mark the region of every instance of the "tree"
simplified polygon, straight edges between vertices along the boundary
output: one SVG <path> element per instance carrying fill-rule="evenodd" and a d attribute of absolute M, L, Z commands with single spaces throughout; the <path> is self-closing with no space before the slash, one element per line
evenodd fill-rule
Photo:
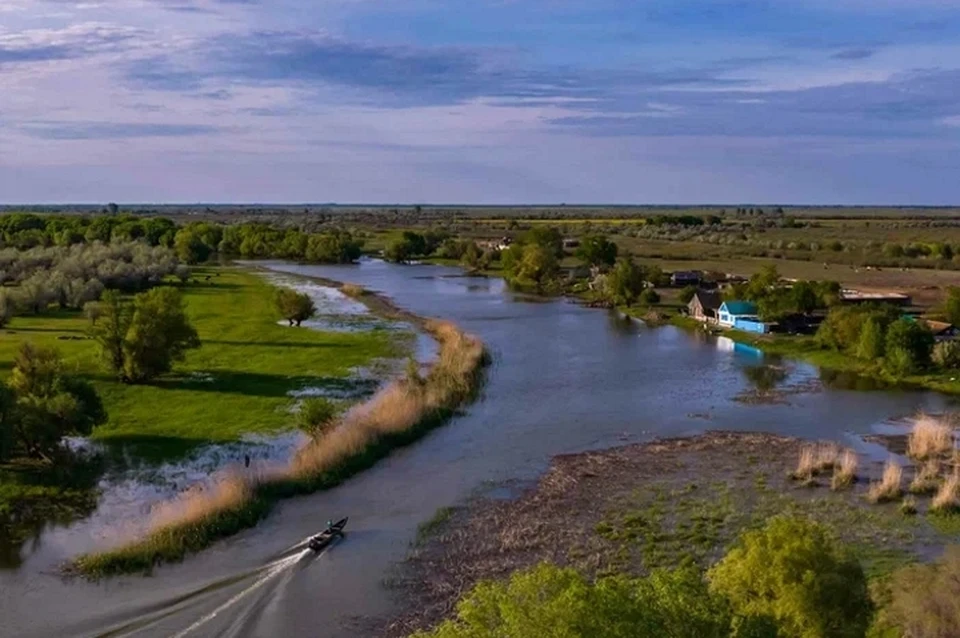
<path fill-rule="evenodd" d="M 660 295 L 652 288 L 646 288 L 639 294 L 639 302 L 644 305 L 653 305 L 660 302 Z"/>
<path fill-rule="evenodd" d="M 507 582 L 485 581 L 480 583 L 458 603 L 455 618 L 445 622 L 433 631 L 414 634 L 413 638 L 529 638 L 535 636 L 609 638 L 633 636 L 669 636 L 673 638 L 718 638 L 731 636 L 732 617 L 726 604 L 708 592 L 700 575 L 690 570 L 658 571 L 643 579 L 607 578 L 591 583 L 575 570 L 542 564 L 536 567 L 514 573 Z M 762 634 L 745 627 L 737 636 L 758 638 Z"/>
<path fill-rule="evenodd" d="M 111 215 L 113 216 L 118 215 L 117 214 L 119 210 L 119 206 L 115 203 L 110 202 L 112 203 L 108 203 L 107 208 L 107 212 Z"/>
<path fill-rule="evenodd" d="M 174 246 L 179 259 L 189 264 L 195 264 L 203 262 L 207 260 L 212 252 L 212 248 L 204 242 L 202 238 L 198 232 L 192 228 L 186 227 L 177 232 L 174 241 Z"/>
<path fill-rule="evenodd" d="M 779 516 L 769 520 L 764 528 L 744 533 L 738 543 L 708 574 L 710 592 L 728 599 L 735 614 L 745 617 L 768 617 L 776 623 L 779 637 L 787 638 L 862 638 L 871 616 L 871 605 L 866 578 L 858 562 L 843 551 L 829 536 L 821 525 L 804 519 Z"/>
<path fill-rule="evenodd" d="M 175 288 L 161 287 L 134 296 L 132 317 L 123 342 L 124 378 L 132 382 L 143 382 L 170 371 L 174 362 L 183 360 L 186 351 L 200 347 L 199 336 L 187 317 L 182 296 Z"/>
<path fill-rule="evenodd" d="M 558 259 L 563 258 L 563 239 L 558 229 L 552 227 L 539 225 L 532 228 L 524 233 L 519 239 L 519 243 L 525 245 L 535 245 L 540 246 L 546 249 L 550 252 Z"/>
<path fill-rule="evenodd" d="M 645 279 L 643 270 L 628 257 L 622 257 L 617 260 L 614 267 L 606 278 L 606 295 L 615 303 L 621 305 L 631 305 L 645 288 Z"/>
<path fill-rule="evenodd" d="M 4 289 L 0 291 L 0 328 L 5 327 L 14 314 L 15 308 L 15 302 L 11 295 Z"/>
<path fill-rule="evenodd" d="M 791 300 L 796 312 L 806 314 L 810 313 L 822 306 L 822 300 L 814 285 L 807 281 L 797 281 L 790 290 Z"/>
<path fill-rule="evenodd" d="M 856 352 L 856 356 L 861 359 L 868 361 L 876 361 L 884 356 L 885 348 L 885 327 L 877 317 L 869 315 L 863 323 L 861 329 Z"/>
<path fill-rule="evenodd" d="M 943 314 L 946 321 L 960 327 L 960 287 L 950 286 L 947 290 L 947 296 L 943 305 Z"/>
<path fill-rule="evenodd" d="M 603 268 L 611 267 L 615 262 L 617 257 L 618 249 L 617 245 L 611 242 L 605 237 L 601 235 L 590 235 L 583 238 L 579 246 L 575 252 L 576 257 L 588 265 Z"/>
<path fill-rule="evenodd" d="M 314 302 L 308 295 L 289 288 L 279 288 L 275 295 L 275 304 L 282 317 L 288 321 L 290 326 L 295 326 L 300 327 L 303 321 L 308 319 L 316 314 L 316 308 Z"/>
<path fill-rule="evenodd" d="M 556 277 L 559 267 L 555 256 L 548 248 L 538 244 L 514 245 L 503 253 L 502 262 L 506 280 L 512 285 L 527 288 L 541 289 L 552 282 Z"/>
<path fill-rule="evenodd" d="M 100 346 L 101 356 L 109 369 L 122 379 L 124 372 L 124 342 L 129 328 L 132 315 L 132 307 L 124 301 L 120 293 L 114 289 L 104 293 L 100 302 L 91 308 L 87 315 L 91 322 L 91 333 Z"/>
<path fill-rule="evenodd" d="M 61 448 L 63 436 L 89 434 L 93 427 L 106 421 L 106 413 L 98 395 L 91 385 L 85 381 L 65 375 L 59 353 L 55 349 L 38 347 L 25 343 L 17 353 L 9 382 L 9 392 L 4 392 L 0 399 L 4 403 L 3 418 L 8 433 L 0 437 L 7 440 L 6 446 L 12 446 L 14 452 L 29 457 L 50 460 Z M 10 410 L 11 397 L 14 403 Z"/>
<path fill-rule="evenodd" d="M 886 367 L 895 374 L 904 375 L 913 373 L 929 365 L 934 344 L 934 338 L 931 332 L 914 320 L 901 318 L 891 324 L 887 332 L 885 347 L 886 351 Z"/>
<path fill-rule="evenodd" d="M 698 286 L 688 285 L 683 288 L 680 292 L 679 297 L 680 302 L 684 304 L 688 304 L 693 298 L 696 294 L 698 290 Z"/>

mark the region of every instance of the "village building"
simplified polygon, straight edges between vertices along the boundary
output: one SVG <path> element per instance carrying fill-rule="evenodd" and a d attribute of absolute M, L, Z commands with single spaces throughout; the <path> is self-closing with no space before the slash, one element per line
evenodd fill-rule
<path fill-rule="evenodd" d="M 761 321 L 758 316 L 758 311 L 755 303 L 744 301 L 727 301 L 722 304 L 717 313 L 719 325 L 726 327 L 753 333 L 764 334 L 770 332 L 770 324 Z"/>
<path fill-rule="evenodd" d="M 937 342 L 951 340 L 957 337 L 960 332 L 957 327 L 950 323 L 946 322 L 924 319 L 920 319 L 921 324 L 926 326 L 932 333 Z"/>
<path fill-rule="evenodd" d="M 677 287 L 683 287 L 692 285 L 696 286 L 700 284 L 702 280 L 702 273 L 698 271 L 679 271 L 671 273 L 671 285 Z"/>
<path fill-rule="evenodd" d="M 717 315 L 722 303 L 722 299 L 719 293 L 715 291 L 701 290 L 696 291 L 693 297 L 687 305 L 689 317 L 707 323 L 714 323 L 718 319 Z"/>

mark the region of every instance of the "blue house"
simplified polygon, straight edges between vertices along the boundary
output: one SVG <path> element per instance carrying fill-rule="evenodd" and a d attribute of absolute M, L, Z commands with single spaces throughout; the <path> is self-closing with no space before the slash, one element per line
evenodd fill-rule
<path fill-rule="evenodd" d="M 769 332 L 769 325 L 759 320 L 757 306 L 751 302 L 741 301 L 727 301 L 722 304 L 717 313 L 719 325 L 744 331 L 762 334 Z"/>

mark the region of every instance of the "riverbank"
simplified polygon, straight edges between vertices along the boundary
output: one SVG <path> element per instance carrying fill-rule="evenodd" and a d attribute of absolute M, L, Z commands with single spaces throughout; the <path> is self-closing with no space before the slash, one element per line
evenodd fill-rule
<path fill-rule="evenodd" d="M 448 511 L 432 522 L 392 579 L 404 611 L 384 629 L 385 635 L 399 637 L 434 625 L 450 615 L 457 600 L 480 580 L 507 578 L 513 572 L 544 561 L 575 568 L 591 576 L 618 574 L 643 575 L 656 568 L 692 565 L 704 568 L 716 561 L 740 533 L 781 512 L 804 516 L 822 523 L 852 550 L 872 578 L 880 577 L 907 563 L 936 556 L 945 545 L 958 541 L 957 517 L 928 514 L 926 499 L 918 498 L 919 515 L 904 516 L 897 501 L 881 505 L 871 504 L 865 499 L 871 481 L 882 473 L 880 462 L 861 455 L 855 481 L 847 490 L 831 491 L 829 471 L 804 485 L 789 477 L 808 441 L 763 433 L 710 432 L 695 437 L 661 440 L 595 452 L 557 456 L 535 486 L 500 486 L 518 495 L 511 499 L 481 497 Z"/>
<path fill-rule="evenodd" d="M 357 405 L 342 416 L 328 433 L 304 446 L 286 466 L 262 468 L 256 473 L 227 473 L 210 491 L 186 494 L 158 512 L 152 531 L 145 537 L 113 550 L 79 557 L 71 568 L 87 577 L 100 577 L 122 573 L 147 571 L 158 564 L 178 560 L 219 540 L 255 525 L 270 512 L 274 504 L 282 499 L 333 487 L 388 455 L 396 447 L 408 444 L 446 421 L 465 403 L 476 397 L 482 383 L 484 367 L 489 360 L 482 342 L 446 322 L 422 320 L 423 326 L 439 343 L 439 355 L 425 374 L 412 373 L 391 383 L 367 402 Z"/>

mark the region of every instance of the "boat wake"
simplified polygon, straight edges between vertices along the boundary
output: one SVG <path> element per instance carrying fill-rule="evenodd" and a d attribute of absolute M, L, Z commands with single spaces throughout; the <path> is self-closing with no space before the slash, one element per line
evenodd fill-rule
<path fill-rule="evenodd" d="M 196 635 L 238 636 L 248 634 L 245 630 L 250 622 L 255 622 L 259 612 L 272 600 L 282 595 L 288 584 L 298 571 L 323 555 L 326 550 L 318 552 L 308 547 L 309 537 L 286 549 L 274 560 L 260 567 L 214 583 L 159 605 L 155 613 L 141 615 L 138 619 L 100 634 L 96 638 L 101 638 L 142 635 L 165 635 L 174 638 L 185 638 Z M 246 586 L 184 628 L 177 630 L 170 627 L 189 610 L 211 604 L 214 595 L 242 584 Z M 212 631 L 209 626 L 219 620 L 230 624 Z M 241 603 L 243 607 L 238 613 L 230 613 Z"/>

